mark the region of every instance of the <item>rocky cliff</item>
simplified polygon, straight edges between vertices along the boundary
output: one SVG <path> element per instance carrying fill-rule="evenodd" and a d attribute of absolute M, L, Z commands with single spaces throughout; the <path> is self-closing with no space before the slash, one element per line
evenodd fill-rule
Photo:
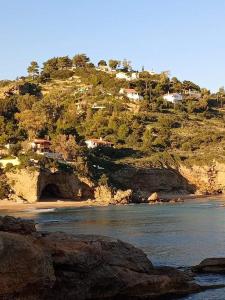
<path fill-rule="evenodd" d="M 224 193 L 225 191 L 225 164 L 214 161 L 214 162 L 207 164 L 209 165 L 205 165 L 199 166 L 195 165 L 187 167 L 188 166 L 181 165 L 179 169 L 180 174 L 193 186 L 194 186 L 196 191 L 199 193 L 211 194 L 214 193 Z"/>
<path fill-rule="evenodd" d="M 136 195 L 144 198 L 148 198 L 150 194 L 154 192 L 173 193 L 179 192 L 180 193 L 192 193 L 195 191 L 195 187 L 177 170 L 170 168 L 140 168 L 129 166 L 127 166 L 112 174 L 112 178 L 115 183 L 119 186 L 124 189 L 132 189 Z"/>
<path fill-rule="evenodd" d="M 177 193 L 182 194 L 187 193 L 206 194 L 225 193 L 225 164 L 219 163 L 214 161 L 210 164 L 201 166 L 195 165 L 191 166 L 181 165 L 175 169 L 176 168 L 141 168 L 129 166 L 125 166 L 118 171 L 112 174 L 112 179 L 120 188 L 127 189 L 131 188 L 135 194 L 145 198 L 154 192 L 169 193 Z"/>
<path fill-rule="evenodd" d="M 89 198 L 93 198 L 93 189 L 91 185 L 86 182 L 82 181 L 76 174 L 59 171 L 57 172 L 53 172 L 46 170 L 36 170 L 22 169 L 7 173 L 7 177 L 10 185 L 12 189 L 18 197 L 27 201 L 30 203 L 38 201 L 45 198 L 53 197 L 57 199 L 61 198 L 75 200 L 84 200 Z"/>

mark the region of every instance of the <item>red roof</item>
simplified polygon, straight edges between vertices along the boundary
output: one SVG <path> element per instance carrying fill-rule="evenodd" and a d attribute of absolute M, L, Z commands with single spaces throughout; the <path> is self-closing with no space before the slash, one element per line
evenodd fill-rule
<path fill-rule="evenodd" d="M 34 143 L 39 144 L 50 144 L 52 143 L 48 140 L 44 139 L 36 139 L 35 138 Z"/>
<path fill-rule="evenodd" d="M 127 93 L 136 93 L 138 92 L 134 89 L 125 89 L 123 90 Z"/>

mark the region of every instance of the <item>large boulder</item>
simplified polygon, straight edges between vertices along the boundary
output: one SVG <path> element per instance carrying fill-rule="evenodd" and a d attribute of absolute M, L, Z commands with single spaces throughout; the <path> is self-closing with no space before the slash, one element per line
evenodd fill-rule
<path fill-rule="evenodd" d="M 193 283 L 189 277 L 183 273 L 172 268 L 155 268 L 142 250 L 116 239 L 101 236 L 69 235 L 62 233 L 42 233 L 31 230 L 30 234 L 23 230 L 17 229 L 25 226 L 22 220 L 13 220 L 9 221 L 9 217 L 2 220 L 2 227 L 5 231 L 8 223 L 17 224 L 7 227 L 12 231 L 15 227 L 18 233 L 0 231 L 0 299 L 15 300 L 80 300 L 91 299 L 95 300 L 142 299 L 150 299 L 163 298 L 169 295 L 181 295 L 201 290 L 197 284 Z M 21 226 L 17 225 L 21 222 Z"/>
<path fill-rule="evenodd" d="M 132 190 L 130 189 L 124 191 L 119 189 L 115 194 L 113 198 L 114 205 L 115 204 L 129 204 L 132 200 Z"/>
<path fill-rule="evenodd" d="M 194 272 L 201 273 L 225 273 L 225 258 L 206 258 L 208 259 L 204 259 L 200 264 L 193 267 L 192 269 Z"/>
<path fill-rule="evenodd" d="M 95 194 L 94 192 L 95 197 L 95 201 L 101 205 L 107 205 L 114 204 L 112 205 L 123 204 L 127 204 L 131 202 L 132 200 L 132 191 L 131 189 L 125 190 L 115 190 L 108 186 L 103 185 L 99 185 L 95 190 Z"/>
<path fill-rule="evenodd" d="M 184 294 L 199 290 L 199 286 L 193 283 L 182 273 L 172 268 L 168 269 L 155 269 L 144 253 L 135 247 L 119 240 L 107 237 L 97 236 L 86 236 L 82 235 L 76 236 L 59 233 L 52 233 L 42 238 L 43 245 L 52 255 L 55 269 L 56 281 L 54 287 L 51 291 L 51 297 L 48 299 L 64 299 L 66 294 L 66 299 L 75 299 L 79 300 L 88 299 L 152 299 L 152 297 L 159 297 L 169 294 Z"/>
<path fill-rule="evenodd" d="M 160 200 L 158 193 L 155 192 L 151 194 L 148 198 L 148 202 L 156 202 Z"/>
<path fill-rule="evenodd" d="M 50 289 L 55 281 L 54 270 L 50 254 L 49 254 L 41 247 L 37 245 L 36 240 L 31 237 L 7 232 L 0 232 L 0 299 L 42 299 L 46 290 Z"/>

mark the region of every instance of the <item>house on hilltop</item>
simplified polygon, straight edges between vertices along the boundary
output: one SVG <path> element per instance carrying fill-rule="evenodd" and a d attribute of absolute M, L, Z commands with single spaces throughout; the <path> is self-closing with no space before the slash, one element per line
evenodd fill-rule
<path fill-rule="evenodd" d="M 131 100 L 137 101 L 142 100 L 143 100 L 143 97 L 140 95 L 139 94 L 135 89 L 131 89 L 121 88 L 119 92 L 121 94 L 122 94 L 127 97 Z"/>

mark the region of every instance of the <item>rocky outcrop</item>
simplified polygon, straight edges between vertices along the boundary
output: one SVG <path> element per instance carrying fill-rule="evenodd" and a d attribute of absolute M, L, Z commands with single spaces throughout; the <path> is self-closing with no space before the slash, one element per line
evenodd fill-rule
<path fill-rule="evenodd" d="M 107 205 L 114 204 L 112 205 L 123 204 L 130 204 L 128 203 L 132 202 L 132 191 L 131 189 L 125 190 L 116 190 L 109 187 L 108 186 L 100 185 L 95 190 L 94 197 L 95 195 L 95 201 L 100 205 Z"/>
<path fill-rule="evenodd" d="M 29 235 L 24 235 L 23 226 L 21 225 L 22 230 L 15 233 L 0 231 L 0 299 L 17 300 L 25 299 L 40 300 L 61 300 L 65 299 L 69 300 L 102 299 L 112 300 L 125 299 L 155 299 L 169 295 L 182 295 L 202 290 L 200 286 L 192 282 L 191 278 L 183 273 L 172 268 L 155 268 L 144 253 L 131 245 L 116 239 L 100 236 L 68 235 L 61 233 L 44 233 L 32 231 Z M 10 221 L 16 225 L 16 229 L 21 220 Z M 9 226 L 2 221 L 5 229 Z"/>
<path fill-rule="evenodd" d="M 33 220 L 26 220 L 9 216 L 3 216 L 5 217 L 0 217 L 0 231 L 10 232 L 22 234 L 31 234 L 37 231 L 36 230 L 35 224 Z"/>
<path fill-rule="evenodd" d="M 208 258 L 204 260 L 200 263 L 200 264 L 192 268 L 193 271 L 199 273 L 217 273 L 215 274 L 223 273 L 224 275 L 225 271 L 225 258 Z"/>
<path fill-rule="evenodd" d="M 156 202 L 160 200 L 160 198 L 158 194 L 158 193 L 155 192 L 151 194 L 148 198 L 148 202 Z"/>
<path fill-rule="evenodd" d="M 79 179 L 75 174 L 61 171 L 56 172 L 52 172 L 45 170 L 36 170 L 22 169 L 16 171 L 7 173 L 8 181 L 11 187 L 18 199 L 25 200 L 31 203 L 38 201 L 43 197 L 51 196 L 59 199 L 61 198 L 75 200 L 85 200 L 89 198 L 93 198 L 93 188 L 86 183 Z"/>
<path fill-rule="evenodd" d="M 206 165 L 200 165 L 202 166 L 195 165 L 189 166 L 181 164 L 177 169 L 171 168 L 142 168 L 130 166 L 122 166 L 119 171 L 114 172 L 111 176 L 116 185 L 124 189 L 132 188 L 135 202 L 146 202 L 150 194 L 155 192 L 163 194 L 185 194 L 189 193 L 206 194 L 216 194 L 225 192 L 225 164 L 214 161 Z"/>
<path fill-rule="evenodd" d="M 170 193 L 192 193 L 195 191 L 195 187 L 189 183 L 187 179 L 183 176 L 176 170 L 168 168 L 169 169 L 163 168 L 140 168 L 129 166 L 125 166 L 118 171 L 113 173 L 111 176 L 116 185 L 125 189 L 133 188 L 132 189 L 134 192 L 134 202 L 143 202 L 144 199 L 147 200 L 150 194 L 155 192 Z"/>
<path fill-rule="evenodd" d="M 182 176 L 186 178 L 188 182 L 194 186 L 198 193 L 208 194 L 223 193 L 225 192 L 225 164 L 219 163 L 215 161 L 211 163 L 211 164 L 199 166 L 197 165 L 193 165 L 190 167 L 182 165 L 180 166 L 179 171 L 182 175 Z"/>

